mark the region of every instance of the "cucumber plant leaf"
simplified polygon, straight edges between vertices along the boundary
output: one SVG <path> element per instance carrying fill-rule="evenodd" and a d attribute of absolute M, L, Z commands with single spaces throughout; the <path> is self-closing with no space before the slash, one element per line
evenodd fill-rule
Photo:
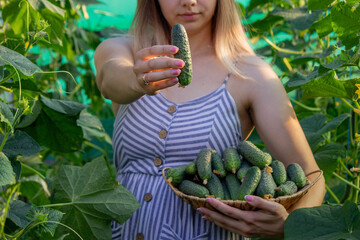
<path fill-rule="evenodd" d="M 360 211 L 357 205 L 352 202 L 346 202 L 343 206 L 339 205 L 323 205 L 318 207 L 297 209 L 290 213 L 285 223 L 285 239 L 292 240 L 299 240 L 308 239 L 317 240 L 340 239 L 355 240 L 360 238 Z"/>
<path fill-rule="evenodd" d="M 319 17 L 321 13 L 321 11 L 312 11 L 311 13 L 307 12 L 307 8 L 306 7 L 302 7 L 300 8 L 286 9 L 278 8 L 274 9 L 271 13 L 273 15 L 279 16 L 284 18 L 286 22 L 287 22 L 295 29 L 301 30 L 305 30 L 309 28 Z"/>
<path fill-rule="evenodd" d="M 14 135 L 9 137 L 6 142 L 4 146 L 3 151 L 7 156 L 15 156 L 19 155 L 26 156 L 31 156 L 39 152 L 40 151 L 40 147 L 38 143 L 25 132 L 18 130 L 17 130 Z M 0 134 L 0 142 L 3 140 L 4 136 Z"/>
<path fill-rule="evenodd" d="M 341 144 L 331 143 L 325 145 L 318 148 L 314 153 L 314 157 L 320 169 L 323 170 L 323 174 L 325 178 L 326 181 L 330 179 L 332 177 L 332 173 L 334 172 L 337 167 L 338 163 L 338 159 L 342 158 L 342 159 L 346 157 L 346 151 L 345 147 Z"/>
<path fill-rule="evenodd" d="M 27 76 L 31 76 L 32 75 L 36 72 L 40 70 L 38 66 L 33 63 L 28 59 L 19 53 L 10 49 L 0 45 L 0 66 L 9 65 L 13 66 L 14 67 L 25 75 Z"/>
<path fill-rule="evenodd" d="M 77 119 L 77 124 L 82 127 L 84 135 L 84 139 L 90 141 L 95 137 L 103 140 L 109 144 L 112 145 L 112 141 L 110 137 L 106 132 L 100 120 L 96 117 L 87 112 L 87 111 L 83 110 L 80 114 L 80 116 L 78 120 Z"/>
<path fill-rule="evenodd" d="M 55 202 L 66 203 L 60 210 L 67 213 L 63 218 L 62 223 L 73 227 L 75 231 L 79 233 L 83 239 L 96 239 L 100 240 L 111 239 L 111 229 L 110 225 L 111 219 L 116 221 L 120 224 L 124 223 L 140 205 L 132 193 L 124 187 L 115 181 L 106 165 L 104 158 L 97 158 L 86 164 L 83 167 L 64 165 L 60 168 L 58 173 L 54 182 Z M 68 231 L 67 229 L 59 227 L 60 234 Z M 68 239 L 78 239 L 74 234 L 70 234 Z"/>
<path fill-rule="evenodd" d="M 333 4 L 334 0 L 308 0 L 308 10 L 320 10 L 327 9 L 331 4 L 332 2 Z"/>
<path fill-rule="evenodd" d="M 12 167 L 11 163 L 7 157 L 3 152 L 0 152 L 0 186 L 3 186 L 15 182 L 15 174 Z"/>
<path fill-rule="evenodd" d="M 6 124 L 11 130 L 12 131 L 13 129 L 14 117 L 12 112 L 9 106 L 0 100 L 0 122 L 2 122 Z"/>
<path fill-rule="evenodd" d="M 30 125 L 26 124 L 24 128 L 19 128 L 29 134 L 34 140 L 38 142 L 40 146 L 45 146 L 55 151 L 62 152 L 73 152 L 81 148 L 81 146 L 83 139 L 83 135 L 82 128 L 76 124 L 79 117 L 80 113 L 86 106 L 82 104 L 75 102 L 51 99 L 41 96 L 40 100 L 41 106 L 41 111 L 37 116 L 35 121 L 33 121 Z"/>
<path fill-rule="evenodd" d="M 335 32 L 338 36 L 343 44 L 345 45 L 347 49 L 351 49 L 354 46 L 359 44 L 360 38 L 360 7 L 358 1 L 351 1 L 341 2 L 340 1 L 335 5 L 333 6 L 331 10 L 332 26 Z"/>

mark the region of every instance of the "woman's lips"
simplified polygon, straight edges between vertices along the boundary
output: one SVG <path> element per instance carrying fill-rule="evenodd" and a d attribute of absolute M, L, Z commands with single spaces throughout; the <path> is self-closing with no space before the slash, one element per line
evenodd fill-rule
<path fill-rule="evenodd" d="M 180 16 L 186 20 L 193 20 L 199 15 L 196 13 L 187 13 L 185 14 L 181 14 Z"/>

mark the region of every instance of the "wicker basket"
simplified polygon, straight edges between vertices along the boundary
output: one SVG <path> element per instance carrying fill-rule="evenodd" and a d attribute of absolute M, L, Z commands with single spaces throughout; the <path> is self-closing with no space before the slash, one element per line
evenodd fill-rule
<path fill-rule="evenodd" d="M 307 179 L 311 174 L 318 174 L 315 180 L 312 183 L 308 178 L 306 185 L 294 194 L 287 196 L 283 196 L 275 198 L 267 199 L 269 201 L 277 202 L 284 206 L 287 210 L 288 209 L 307 193 L 310 188 L 319 180 L 323 173 L 322 170 L 316 170 L 306 175 Z M 179 197 L 189 204 L 195 209 L 201 207 L 205 207 L 209 209 L 214 210 L 214 208 L 208 203 L 207 203 L 205 198 L 201 198 L 184 194 L 175 187 L 166 179 L 166 175 L 165 171 L 171 168 L 166 166 L 162 171 L 162 175 L 166 182 L 170 187 L 173 192 Z M 220 200 L 224 203 L 228 205 L 239 209 L 246 210 L 255 210 L 255 208 L 245 201 L 237 200 L 236 201 L 232 200 Z"/>

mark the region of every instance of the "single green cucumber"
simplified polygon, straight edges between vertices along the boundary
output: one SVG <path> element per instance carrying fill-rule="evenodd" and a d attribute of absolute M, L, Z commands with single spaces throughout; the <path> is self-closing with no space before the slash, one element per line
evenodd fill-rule
<path fill-rule="evenodd" d="M 232 200 L 231 197 L 230 193 L 226 184 L 225 178 L 223 179 L 221 179 L 221 181 L 223 188 L 224 192 L 224 196 L 223 200 Z"/>
<path fill-rule="evenodd" d="M 244 177 L 243 181 L 241 185 L 237 196 L 237 200 L 244 200 L 246 195 L 252 195 L 255 191 L 257 187 L 261 177 L 261 172 L 260 168 L 256 166 L 252 166 L 246 173 Z"/>
<path fill-rule="evenodd" d="M 237 200 L 237 196 L 238 196 L 241 185 L 237 178 L 234 174 L 227 174 L 225 178 L 226 185 L 230 193 L 231 200 Z"/>
<path fill-rule="evenodd" d="M 237 177 L 241 183 L 242 181 L 243 183 L 243 179 L 246 174 L 246 173 L 253 165 L 251 164 L 247 161 L 243 159 L 243 160 L 239 169 L 237 172 Z"/>
<path fill-rule="evenodd" d="M 195 162 L 194 161 L 190 163 L 186 166 L 185 170 L 186 174 L 191 175 L 191 176 L 196 174 L 197 172 L 197 170 Z"/>
<path fill-rule="evenodd" d="M 242 159 L 242 156 L 239 155 L 235 147 L 227 147 L 224 151 L 223 155 L 224 159 L 225 169 L 229 172 L 236 174 L 237 171 L 240 167 Z"/>
<path fill-rule="evenodd" d="M 172 45 L 173 45 L 179 48 L 179 51 L 173 57 L 181 59 L 185 62 L 185 66 L 181 69 L 181 72 L 178 78 L 180 86 L 185 86 L 191 83 L 192 79 L 192 61 L 191 56 L 190 47 L 187 34 L 185 29 L 183 25 L 181 24 L 175 24 L 172 28 L 171 34 L 172 36 Z"/>
<path fill-rule="evenodd" d="M 224 164 L 224 161 L 222 160 L 220 155 L 214 150 L 212 153 L 211 159 L 211 163 L 213 171 L 218 177 L 223 178 L 226 176 L 226 172 Z"/>
<path fill-rule="evenodd" d="M 257 166 L 261 169 L 265 168 L 266 165 L 270 165 L 272 161 L 272 158 L 270 154 L 262 151 L 255 145 L 252 142 L 248 141 L 240 141 L 237 149 L 239 154 L 241 155 L 248 161 L 255 166 Z"/>
<path fill-rule="evenodd" d="M 273 171 L 272 173 L 274 180 L 277 185 L 280 185 L 286 182 L 287 176 L 286 169 L 284 165 L 281 161 L 277 160 L 273 160 L 270 166 L 271 167 Z"/>
<path fill-rule="evenodd" d="M 170 168 L 166 173 L 167 179 L 170 180 L 172 185 L 176 186 L 182 182 L 183 181 L 186 174 L 185 170 L 187 165 L 182 165 L 172 168 Z"/>
<path fill-rule="evenodd" d="M 212 195 L 216 198 L 224 199 L 224 191 L 220 180 L 216 174 L 212 173 L 210 178 L 207 184 L 206 183 L 206 187 L 209 191 L 210 195 Z"/>
<path fill-rule="evenodd" d="M 291 195 L 297 192 L 298 189 L 296 185 L 293 181 L 286 181 L 286 182 L 282 184 L 276 188 L 275 189 L 275 195 L 276 197 L 281 196 Z"/>
<path fill-rule="evenodd" d="M 208 194 L 209 196 L 209 192 L 207 188 L 199 184 L 193 182 L 189 180 L 185 180 L 181 182 L 179 186 L 179 190 L 185 194 L 193 196 L 198 196 L 196 197 L 205 198 Z"/>
<path fill-rule="evenodd" d="M 199 177 L 203 180 L 203 184 L 206 185 L 208 180 L 210 179 L 212 171 L 211 162 L 212 149 L 208 148 L 205 148 L 200 150 L 195 161 L 197 170 Z"/>
<path fill-rule="evenodd" d="M 266 199 L 275 197 L 275 189 L 277 186 L 272 176 L 272 168 L 268 166 L 265 167 L 265 168 L 261 170 L 261 178 L 255 192 L 256 195 L 262 198 L 266 198 Z"/>
<path fill-rule="evenodd" d="M 292 181 L 296 184 L 298 188 L 301 188 L 305 186 L 306 182 L 306 177 L 304 172 L 301 166 L 297 163 L 292 163 L 287 167 L 286 171 L 289 178 Z"/>

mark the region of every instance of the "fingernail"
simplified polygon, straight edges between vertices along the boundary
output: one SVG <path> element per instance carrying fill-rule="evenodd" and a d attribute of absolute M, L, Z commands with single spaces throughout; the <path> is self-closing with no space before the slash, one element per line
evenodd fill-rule
<path fill-rule="evenodd" d="M 206 198 L 206 201 L 211 204 L 212 203 L 212 199 L 210 198 Z"/>
<path fill-rule="evenodd" d="M 184 62 L 180 60 L 176 61 L 175 65 L 178 67 L 183 67 L 184 66 Z"/>
<path fill-rule="evenodd" d="M 198 213 L 199 212 L 201 214 L 203 214 L 203 210 L 202 212 L 201 208 L 198 208 L 196 209 Z"/>
<path fill-rule="evenodd" d="M 254 198 L 254 197 L 250 195 L 246 195 L 245 198 L 246 201 L 251 202 Z"/>
<path fill-rule="evenodd" d="M 207 220 L 209 219 L 205 216 L 203 216 L 201 217 L 205 220 Z"/>
<path fill-rule="evenodd" d="M 178 78 L 176 78 L 172 79 L 173 84 L 174 83 L 177 83 L 178 82 Z"/>
<path fill-rule="evenodd" d="M 176 76 L 180 74 L 180 70 L 178 69 L 172 69 L 171 72 L 172 75 L 176 75 Z"/>
<path fill-rule="evenodd" d="M 178 48 L 174 46 L 170 48 L 170 50 L 172 53 L 176 53 L 178 50 Z"/>

